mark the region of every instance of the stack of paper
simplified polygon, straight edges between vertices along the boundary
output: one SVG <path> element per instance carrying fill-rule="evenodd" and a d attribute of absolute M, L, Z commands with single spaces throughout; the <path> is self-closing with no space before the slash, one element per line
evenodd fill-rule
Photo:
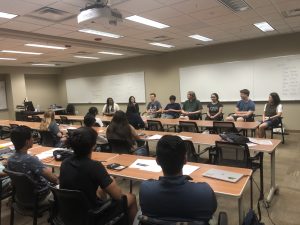
<path fill-rule="evenodd" d="M 147 138 L 149 140 L 158 140 L 163 136 L 161 135 L 156 134 L 154 135 L 153 135 Z"/>
<path fill-rule="evenodd" d="M 183 175 L 189 175 L 200 168 L 201 167 L 189 165 L 184 165 L 183 170 Z"/>
<path fill-rule="evenodd" d="M 149 160 L 141 159 L 137 159 L 134 163 L 129 166 L 129 168 L 134 168 L 146 171 L 153 172 L 160 172 L 162 171 L 161 167 L 157 164 L 155 160 Z"/>
<path fill-rule="evenodd" d="M 183 140 L 189 140 L 193 138 L 188 136 L 176 135 L 179 137 Z"/>
<path fill-rule="evenodd" d="M 263 145 L 272 145 L 272 141 L 271 140 L 263 139 L 257 139 L 249 137 L 249 141 L 256 144 Z"/>

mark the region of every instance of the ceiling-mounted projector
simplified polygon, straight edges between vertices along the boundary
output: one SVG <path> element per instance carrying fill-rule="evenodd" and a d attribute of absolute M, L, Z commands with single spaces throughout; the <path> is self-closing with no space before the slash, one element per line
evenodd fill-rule
<path fill-rule="evenodd" d="M 121 14 L 119 10 L 115 9 L 113 9 L 105 3 L 104 4 L 101 0 L 99 1 L 98 1 L 94 4 L 87 6 L 84 8 L 80 10 L 80 12 L 77 17 L 78 24 L 93 23 L 97 21 L 97 19 L 99 19 L 104 18 L 108 20 L 109 24 L 113 25 L 117 25 L 117 22 L 122 22 L 123 20 L 122 14 Z"/>

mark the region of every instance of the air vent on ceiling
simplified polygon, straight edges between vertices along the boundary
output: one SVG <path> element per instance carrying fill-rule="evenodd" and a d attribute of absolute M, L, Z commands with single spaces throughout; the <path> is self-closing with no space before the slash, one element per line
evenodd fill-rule
<path fill-rule="evenodd" d="M 75 63 L 76 62 L 68 61 L 49 61 L 52 63 L 56 63 L 69 64 Z"/>
<path fill-rule="evenodd" d="M 293 17 L 300 16 L 300 8 L 296 8 L 298 9 L 287 10 L 282 12 L 282 15 L 287 18 L 289 17 Z"/>
<path fill-rule="evenodd" d="M 93 52 L 79 51 L 77 52 L 71 53 L 77 55 L 82 55 L 93 54 Z"/>
<path fill-rule="evenodd" d="M 239 12 L 244 11 L 251 9 L 251 7 L 243 0 L 217 0 L 221 3 L 235 12 Z"/>
<path fill-rule="evenodd" d="M 74 17 L 77 16 L 70 13 L 59 9 L 48 7 L 43 7 L 34 11 L 30 14 L 25 15 L 25 16 L 43 20 L 46 20 L 52 22 L 60 22 Z"/>
<path fill-rule="evenodd" d="M 145 41 L 152 42 L 160 42 L 169 40 L 174 39 L 163 35 L 160 36 L 157 36 L 149 39 L 145 39 Z"/>

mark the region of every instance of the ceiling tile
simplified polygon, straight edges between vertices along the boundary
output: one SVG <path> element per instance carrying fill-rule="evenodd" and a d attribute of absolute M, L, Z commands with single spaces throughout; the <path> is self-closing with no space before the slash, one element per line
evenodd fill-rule
<path fill-rule="evenodd" d="M 28 32 L 36 30 L 42 28 L 42 26 L 28 23 L 15 21 L 11 20 L 13 21 L 6 22 L 8 23 L 2 24 L 0 26 L 1 28 L 5 28 L 15 30 L 24 31 L 28 31 Z"/>

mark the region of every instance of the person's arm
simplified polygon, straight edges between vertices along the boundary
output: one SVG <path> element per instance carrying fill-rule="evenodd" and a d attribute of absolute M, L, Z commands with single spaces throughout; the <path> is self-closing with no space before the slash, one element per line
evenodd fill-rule
<path fill-rule="evenodd" d="M 219 106 L 219 110 L 218 113 L 211 117 L 214 118 L 215 118 L 221 115 L 223 110 L 223 106 L 221 106 L 220 108 Z"/>
<path fill-rule="evenodd" d="M 58 177 L 57 175 L 52 173 L 51 169 L 47 167 L 45 167 L 42 171 L 42 176 L 52 183 L 57 184 L 59 183 Z"/>
<path fill-rule="evenodd" d="M 132 136 L 134 140 L 140 140 L 140 137 L 136 132 L 133 126 L 132 125 L 128 125 L 130 126 Z"/>
<path fill-rule="evenodd" d="M 276 115 L 275 115 L 269 118 L 272 119 L 277 118 L 282 116 L 282 106 L 283 105 L 279 104 L 276 109 Z"/>
<path fill-rule="evenodd" d="M 180 113 L 182 112 L 180 111 L 182 111 L 180 106 L 178 103 L 178 107 L 175 108 L 177 109 L 169 109 L 169 111 Z"/>
<path fill-rule="evenodd" d="M 137 103 L 135 103 L 135 106 L 137 113 L 140 113 L 139 108 L 139 104 Z"/>
<path fill-rule="evenodd" d="M 121 189 L 117 184 L 114 179 L 113 180 L 110 185 L 107 186 L 104 190 L 106 193 L 110 195 L 112 199 L 116 200 L 120 200 L 123 194 Z"/>
<path fill-rule="evenodd" d="M 156 113 L 160 113 L 164 110 L 162 110 L 162 107 L 159 101 L 157 105 L 158 111 L 157 109 Z"/>
<path fill-rule="evenodd" d="M 188 114 L 190 115 L 193 114 L 191 115 L 196 114 L 201 114 L 202 112 L 203 107 L 202 106 L 200 102 L 197 103 L 197 109 L 199 109 L 193 112 L 189 112 Z"/>

